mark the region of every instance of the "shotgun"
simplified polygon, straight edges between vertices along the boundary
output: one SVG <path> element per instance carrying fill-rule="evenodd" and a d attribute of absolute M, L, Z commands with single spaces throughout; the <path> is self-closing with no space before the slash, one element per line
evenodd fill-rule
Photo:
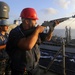
<path fill-rule="evenodd" d="M 53 28 L 56 24 L 54 23 L 57 22 L 57 24 L 58 24 L 64 21 L 69 19 L 69 17 L 64 17 L 66 18 L 61 18 L 49 21 L 44 21 L 44 23 L 42 23 L 42 26 L 52 26 L 53 24 Z"/>
<path fill-rule="evenodd" d="M 59 23 L 58 24 L 70 18 L 66 17 L 64 18 L 62 18 L 49 21 L 44 21 L 41 26 L 43 26 L 48 27 L 46 26 L 52 27 L 50 26 L 55 27 L 56 26 L 55 22 Z M 33 28 L 27 30 L 24 32 L 28 34 L 28 35 L 34 32 L 36 28 L 37 27 L 33 27 Z"/>

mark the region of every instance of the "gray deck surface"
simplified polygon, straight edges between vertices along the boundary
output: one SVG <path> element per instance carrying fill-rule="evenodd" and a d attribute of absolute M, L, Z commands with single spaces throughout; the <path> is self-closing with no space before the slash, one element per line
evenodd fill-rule
<path fill-rule="evenodd" d="M 44 44 L 46 45 L 42 44 L 41 43 L 40 48 L 51 50 L 56 51 L 57 51 L 62 47 L 60 46 L 56 46 L 48 45 Z M 68 47 L 66 47 L 65 50 L 66 52 L 75 53 L 75 48 L 70 47 L 72 48 Z"/>
<path fill-rule="evenodd" d="M 40 67 L 40 72 L 41 72 L 41 75 L 59 75 L 53 72 L 55 72 L 47 71 L 47 72 L 44 72 L 45 71 L 45 68 L 42 68 Z M 41 65 L 40 65 L 41 66 Z"/>

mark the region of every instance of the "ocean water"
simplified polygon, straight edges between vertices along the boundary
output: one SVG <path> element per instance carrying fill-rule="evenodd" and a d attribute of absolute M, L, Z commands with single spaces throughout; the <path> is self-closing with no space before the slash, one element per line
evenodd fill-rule
<path fill-rule="evenodd" d="M 63 29 L 55 29 L 53 33 L 53 35 L 56 35 L 61 37 L 65 37 L 65 31 L 67 30 Z M 75 39 L 75 29 L 71 29 L 71 39 Z"/>

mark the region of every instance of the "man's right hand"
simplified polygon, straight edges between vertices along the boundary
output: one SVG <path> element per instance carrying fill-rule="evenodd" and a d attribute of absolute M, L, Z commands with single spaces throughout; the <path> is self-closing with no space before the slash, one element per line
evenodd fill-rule
<path fill-rule="evenodd" d="M 46 27 L 42 26 L 39 26 L 39 24 L 36 28 L 36 29 L 38 33 L 42 33 Z"/>

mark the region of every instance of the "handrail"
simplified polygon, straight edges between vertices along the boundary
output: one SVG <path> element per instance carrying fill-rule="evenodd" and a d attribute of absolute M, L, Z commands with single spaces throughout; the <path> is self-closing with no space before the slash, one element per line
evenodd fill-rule
<path fill-rule="evenodd" d="M 63 62 L 63 74 L 66 75 L 65 62 L 65 42 L 63 38 L 62 41 L 62 46 L 61 47 L 55 55 L 54 57 L 47 67 L 45 71 L 46 74 L 48 70 L 49 70 L 53 63 L 55 59 L 62 50 Z"/>

